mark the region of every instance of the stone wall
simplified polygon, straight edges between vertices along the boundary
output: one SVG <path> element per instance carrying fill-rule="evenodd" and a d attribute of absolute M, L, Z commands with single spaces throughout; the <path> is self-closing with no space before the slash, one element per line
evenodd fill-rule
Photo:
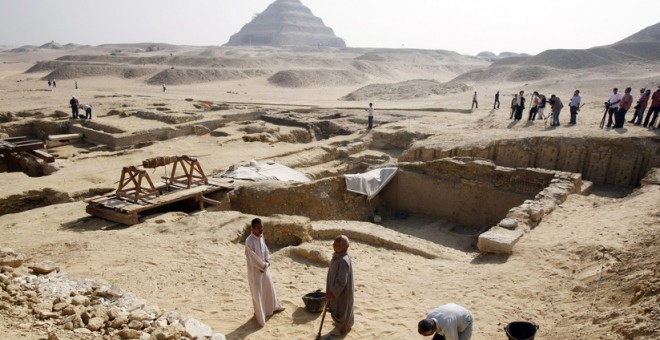
<path fill-rule="evenodd" d="M 551 170 L 556 170 L 582 174 L 583 178 L 597 184 L 605 184 L 623 186 L 636 186 L 651 168 L 660 166 L 660 141 L 656 138 L 620 138 L 616 139 L 604 138 L 562 138 L 533 137 L 522 139 L 497 141 L 491 143 L 484 147 L 444 149 L 425 146 L 414 146 L 403 154 L 398 161 L 407 162 L 430 161 L 447 157 L 465 156 L 486 158 L 492 160 L 498 165 L 516 168 L 541 168 Z"/>
<path fill-rule="evenodd" d="M 488 161 L 469 159 L 443 159 L 426 163 L 399 163 L 399 172 L 380 193 L 379 211 L 386 212 L 400 211 L 442 218 L 448 218 L 460 224 L 468 226 L 487 226 L 495 224 L 503 218 L 512 207 L 522 204 L 526 200 L 531 199 L 548 185 L 553 177 L 553 173 L 536 171 L 528 169 L 515 169 L 498 167 Z"/>
<path fill-rule="evenodd" d="M 367 221 L 371 219 L 372 215 L 365 196 L 346 191 L 345 179 L 342 175 L 303 184 L 292 184 L 280 182 L 260 182 L 239 186 L 229 194 L 231 205 L 231 209 L 245 213 L 261 216 L 268 216 L 278 214 L 305 216 L 312 220 L 354 220 Z"/>

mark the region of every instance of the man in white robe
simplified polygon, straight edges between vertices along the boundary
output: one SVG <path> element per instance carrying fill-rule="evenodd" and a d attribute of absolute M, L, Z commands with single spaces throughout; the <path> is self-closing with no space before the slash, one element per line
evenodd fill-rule
<path fill-rule="evenodd" d="M 255 317 L 259 325 L 263 327 L 265 325 L 266 317 L 282 311 L 285 309 L 280 303 L 277 297 L 271 275 L 269 271 L 269 251 L 263 236 L 263 226 L 259 218 L 254 218 L 251 223 L 251 234 L 246 238 L 245 245 L 245 250 L 247 262 L 248 280 L 252 297 Z"/>

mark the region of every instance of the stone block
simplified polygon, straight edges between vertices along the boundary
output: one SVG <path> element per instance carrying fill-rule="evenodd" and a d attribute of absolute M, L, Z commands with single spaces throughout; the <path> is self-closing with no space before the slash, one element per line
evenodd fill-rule
<path fill-rule="evenodd" d="M 491 228 L 490 230 L 479 235 L 477 245 L 480 252 L 485 253 L 496 253 L 511 254 L 513 247 L 522 236 L 524 231 L 518 229 L 514 230 L 510 230 L 496 226 Z"/>

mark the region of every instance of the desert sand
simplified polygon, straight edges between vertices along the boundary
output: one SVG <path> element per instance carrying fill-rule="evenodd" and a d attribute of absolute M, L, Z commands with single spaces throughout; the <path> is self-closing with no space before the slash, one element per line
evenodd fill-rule
<path fill-rule="evenodd" d="M 253 320 L 241 237 L 254 214 L 208 207 L 205 211 L 161 211 L 141 218 L 141 223 L 129 227 L 88 215 L 83 200 L 91 190 L 114 190 L 122 168 L 152 157 L 185 154 L 197 156 L 208 176 L 218 176 L 233 164 L 272 160 L 306 173 L 313 181 L 341 175 L 347 171 L 396 164 L 400 157 L 413 158 L 414 150 L 433 150 L 458 156 L 471 156 L 470 149 L 484 149 L 500 140 L 525 145 L 530 139 L 549 144 L 578 139 L 600 144 L 605 153 L 612 144 L 639 142 L 654 151 L 645 164 L 642 179 L 658 165 L 658 132 L 627 124 L 623 130 L 599 129 L 603 105 L 613 87 L 633 86 L 635 97 L 640 86 L 658 86 L 658 64 L 604 66 L 567 71 L 550 68 L 526 69 L 518 78 L 495 73 L 455 78 L 464 73 L 486 69 L 490 63 L 477 58 L 449 57 L 440 61 L 425 50 L 377 51 L 355 49 L 299 52 L 264 48 L 198 48 L 177 46 L 163 51 L 118 53 L 128 58 L 153 58 L 143 63 L 110 60 L 108 49 L 88 47 L 60 50 L 4 51 L 0 68 L 0 111 L 14 118 L 1 124 L 0 131 L 12 137 L 21 130 L 15 126 L 45 121 L 111 128 L 129 133 L 171 128 L 176 125 L 135 113 L 164 107 L 175 116 L 203 114 L 205 119 L 227 117 L 227 122 L 210 133 L 189 134 L 116 151 L 84 142 L 49 149 L 57 158 L 42 177 L 29 177 L 21 171 L 0 173 L 2 212 L 0 219 L 0 245 L 26 255 L 29 261 L 50 260 L 71 276 L 111 283 L 162 309 L 198 319 L 229 339 L 314 339 L 322 316 L 305 311 L 301 296 L 325 285 L 326 262 L 332 251 L 332 238 L 319 236 L 291 246 L 271 245 L 273 278 L 286 310 L 270 318 L 263 329 Z M 659 269 L 660 189 L 657 174 L 644 184 L 596 183 L 590 195 L 571 194 L 518 241 L 511 254 L 481 254 L 474 235 L 461 237 L 447 231 L 447 221 L 423 215 L 383 219 L 382 223 L 338 219 L 310 220 L 303 216 L 264 216 L 267 241 L 278 233 L 267 224 L 302 218 L 318 235 L 355 234 L 349 252 L 353 258 L 355 281 L 355 325 L 345 339 L 422 339 L 416 332 L 416 323 L 435 307 L 451 301 L 469 308 L 475 319 L 474 340 L 507 339 L 503 327 L 516 320 L 539 324 L 536 339 L 657 339 L 660 334 Z M 567 106 L 574 89 L 580 88 L 584 104 L 575 126 L 568 126 L 568 106 L 561 113 L 561 126 L 552 129 L 541 121 L 511 121 L 508 108 L 514 92 L 557 94 Z M 0 331 L 4 338 L 44 339 L 55 333 L 61 340 L 102 338 L 100 333 L 83 334 L 65 330 L 54 320 L 40 320 L 22 305 L 0 304 Z M 334 118 L 334 125 L 307 139 L 299 136 L 300 125 L 274 124 L 261 116 L 283 117 L 314 124 Z M 72 94 L 95 109 L 93 121 L 71 123 L 68 117 L 52 116 L 58 110 L 69 114 L 68 102 Z M 62 56 L 104 56 L 107 61 L 73 62 L 69 67 L 26 73 L 37 61 L 53 61 Z M 49 203 L 12 207 L 11 203 L 48 188 L 69 198 Z M 332 148 L 361 142 L 367 148 L 349 155 L 363 165 L 346 168 L 345 161 L 327 156 Z M 235 63 L 221 75 L 209 71 L 198 55 L 221 58 L 213 62 Z M 367 131 L 365 106 L 375 102 L 375 129 Z M 114 69 L 153 68 L 130 78 Z M 479 92 L 479 109 L 469 110 L 473 91 Z M 494 92 L 501 92 L 501 109 L 492 110 Z M 49 89 L 45 81 L 56 70 L 57 88 Z M 226 105 L 222 110 L 206 110 L 192 104 Z M 323 336 L 333 329 L 326 319 Z M 164 78 L 160 71 L 177 72 Z M 15 275 L 28 275 L 25 267 Z M 342 100 L 351 93 L 354 101 Z"/>

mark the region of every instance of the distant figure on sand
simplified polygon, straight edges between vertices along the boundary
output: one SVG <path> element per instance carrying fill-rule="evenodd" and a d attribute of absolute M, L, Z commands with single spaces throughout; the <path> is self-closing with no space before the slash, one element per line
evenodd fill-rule
<path fill-rule="evenodd" d="M 372 129 L 373 125 L 373 115 L 374 111 L 373 104 L 371 103 L 369 103 L 369 107 L 366 109 L 364 110 L 368 112 L 368 130 Z"/>
<path fill-rule="evenodd" d="M 162 84 L 163 93 L 164 92 L 166 91 L 166 87 L 165 84 Z"/>
<path fill-rule="evenodd" d="M 498 90 L 495 95 L 495 100 L 494 102 L 493 109 L 499 109 L 500 107 L 500 101 L 499 97 L 500 95 Z"/>
<path fill-rule="evenodd" d="M 79 101 L 75 98 L 77 97 L 73 96 L 70 101 L 70 105 L 72 110 L 72 119 L 76 119 L 78 118 L 79 108 Z"/>
<path fill-rule="evenodd" d="M 551 106 L 551 110 L 552 120 L 551 126 L 558 126 L 560 125 L 559 118 L 560 113 L 564 106 L 560 98 L 552 94 L 550 99 L 549 102 Z"/>
<path fill-rule="evenodd" d="M 539 98 L 540 104 L 539 103 L 537 118 L 540 120 L 546 120 L 546 118 L 544 115 L 544 110 L 546 106 L 547 102 L 545 95 L 541 94 L 539 94 Z"/>
<path fill-rule="evenodd" d="M 537 91 L 534 91 L 531 99 L 531 103 L 528 117 L 528 121 L 532 120 L 536 120 L 536 118 L 538 111 L 540 103 L 539 94 Z"/>
<path fill-rule="evenodd" d="M 625 115 L 632 105 L 633 101 L 633 98 L 631 94 L 632 88 L 628 87 L 624 90 L 624 94 L 619 103 L 619 108 L 615 115 L 615 124 L 614 128 L 623 128 L 625 120 Z"/>
<path fill-rule="evenodd" d="M 514 94 L 514 96 L 511 102 L 511 110 L 510 119 L 513 119 L 513 117 L 517 109 L 518 101 L 518 95 L 516 94 Z"/>
<path fill-rule="evenodd" d="M 569 124 L 572 125 L 576 124 L 576 121 L 577 115 L 580 109 L 581 96 L 579 95 L 580 91 L 579 90 L 575 90 L 573 96 L 570 101 L 569 105 L 570 113 L 570 120 Z"/>
<path fill-rule="evenodd" d="M 653 94 L 651 98 L 651 106 L 647 112 L 647 114 L 644 120 L 643 126 L 655 129 L 655 125 L 658 115 L 660 111 L 660 85 L 657 89 Z M 649 123 L 649 118 L 651 120 Z"/>
<path fill-rule="evenodd" d="M 85 119 L 87 119 L 91 120 L 92 118 L 92 107 L 90 105 L 86 104 L 81 107 L 84 109 L 85 113 Z"/>
<path fill-rule="evenodd" d="M 641 87 L 640 92 L 640 96 L 634 108 L 633 118 L 629 121 L 629 123 L 633 123 L 636 125 L 641 125 L 636 123 L 639 119 L 640 123 L 641 121 L 642 120 L 637 118 L 640 116 L 640 108 L 642 114 L 647 105 L 649 97 L 647 95 L 645 99 L 646 91 L 646 89 Z M 643 104 L 644 108 L 641 108 Z"/>
<path fill-rule="evenodd" d="M 56 81 L 54 80 L 52 81 L 53 87 L 54 88 L 56 88 Z"/>
<path fill-rule="evenodd" d="M 77 80 L 74 80 L 74 85 L 75 89 L 78 89 L 78 85 Z"/>
<path fill-rule="evenodd" d="M 49 90 L 51 88 L 52 84 L 51 80 L 49 78 L 48 80 L 48 84 Z"/>
<path fill-rule="evenodd" d="M 514 119 L 517 120 L 521 120 L 525 107 L 524 103 L 525 105 L 524 91 L 521 90 L 517 98 L 517 102 L 516 111 L 514 115 Z"/>
<path fill-rule="evenodd" d="M 473 318 L 469 310 L 459 305 L 453 303 L 449 303 L 438 307 L 429 312 L 425 319 L 421 320 L 418 324 L 418 333 L 424 336 L 429 336 L 434 335 L 433 340 L 470 340 L 473 329 Z"/>
<path fill-rule="evenodd" d="M 270 265 L 269 258 L 270 253 L 263 236 L 263 226 L 260 218 L 256 218 L 251 221 L 251 232 L 245 241 L 245 252 L 247 260 L 248 282 L 252 298 L 254 313 L 257 323 L 263 327 L 266 321 L 266 317 L 282 311 L 285 309 L 280 303 L 277 297 L 271 275 L 269 269 Z"/>
<path fill-rule="evenodd" d="M 619 104 L 623 96 L 619 93 L 617 88 L 614 88 L 612 93 L 609 98 L 606 104 L 608 104 L 609 109 L 608 110 L 608 120 L 607 127 L 610 128 L 614 123 L 613 119 L 613 115 L 617 112 L 619 108 Z"/>
<path fill-rule="evenodd" d="M 477 110 L 478 108 L 478 103 L 477 96 L 477 92 L 475 91 L 473 95 L 472 101 L 472 105 L 471 109 L 474 109 L 476 105 Z"/>

